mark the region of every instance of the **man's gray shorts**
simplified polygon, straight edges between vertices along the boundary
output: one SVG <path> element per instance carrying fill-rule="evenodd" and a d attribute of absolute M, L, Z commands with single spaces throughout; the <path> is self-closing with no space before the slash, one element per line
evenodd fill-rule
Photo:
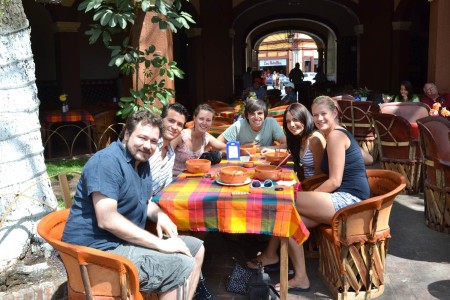
<path fill-rule="evenodd" d="M 185 279 L 189 277 L 193 270 L 195 258 L 179 253 L 162 253 L 155 250 L 133 245 L 121 245 L 115 249 L 107 251 L 113 253 L 126 257 L 134 263 L 139 273 L 140 285 L 140 290 L 158 293 L 166 292 L 176 288 L 184 283 Z M 195 256 L 204 242 L 191 236 L 179 236 L 186 244 L 189 249 L 192 256 Z"/>

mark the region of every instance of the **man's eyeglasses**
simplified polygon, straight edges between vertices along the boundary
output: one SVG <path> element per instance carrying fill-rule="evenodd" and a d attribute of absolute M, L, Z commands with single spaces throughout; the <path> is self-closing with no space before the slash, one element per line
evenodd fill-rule
<path fill-rule="evenodd" d="M 252 188 L 270 188 L 274 186 L 274 182 L 272 180 L 268 179 L 263 182 L 262 182 L 258 180 L 252 180 L 251 185 Z"/>

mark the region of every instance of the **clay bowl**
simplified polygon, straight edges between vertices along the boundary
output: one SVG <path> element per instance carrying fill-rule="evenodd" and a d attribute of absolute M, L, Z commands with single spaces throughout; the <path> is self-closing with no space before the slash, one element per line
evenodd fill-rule
<path fill-rule="evenodd" d="M 254 145 L 241 145 L 240 148 L 241 155 L 247 156 L 250 155 L 256 154 L 258 151 L 258 147 Z"/>
<path fill-rule="evenodd" d="M 231 166 L 229 167 L 225 167 L 220 169 L 218 176 L 221 180 L 223 183 L 230 184 L 240 184 L 244 183 L 246 179 L 247 179 L 249 174 L 248 170 L 242 167 L 236 166 Z"/>
<path fill-rule="evenodd" d="M 255 168 L 255 173 L 254 177 L 260 180 L 264 180 L 269 179 L 275 181 L 279 180 L 279 179 L 281 175 L 282 171 L 281 167 L 279 167 L 271 165 L 257 165 Z"/>
<path fill-rule="evenodd" d="M 209 172 L 211 165 L 211 161 L 206 159 L 190 159 L 192 160 L 187 160 L 185 164 L 186 166 L 187 171 L 190 173 L 205 173 Z"/>
<path fill-rule="evenodd" d="M 274 165 L 276 165 L 279 163 L 289 155 L 287 152 L 269 152 L 264 155 L 266 160 L 267 161 Z M 284 162 L 284 163 L 285 164 L 287 161 Z"/>

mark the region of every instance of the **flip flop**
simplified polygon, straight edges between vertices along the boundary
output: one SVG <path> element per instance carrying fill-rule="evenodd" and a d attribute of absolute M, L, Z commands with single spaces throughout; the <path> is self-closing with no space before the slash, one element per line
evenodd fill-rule
<path fill-rule="evenodd" d="M 263 265 L 264 269 L 264 271 L 269 272 L 279 271 L 280 269 L 280 262 L 276 262 L 276 263 L 265 265 Z M 251 260 L 250 262 L 255 265 L 258 265 L 263 264 L 259 260 L 255 258 L 256 259 Z M 247 265 L 247 267 L 251 269 L 256 269 L 251 267 Z"/>
<path fill-rule="evenodd" d="M 288 288 L 288 293 L 294 294 L 305 293 L 303 292 L 308 292 L 312 289 L 310 287 L 306 288 L 294 287 L 290 288 Z"/>

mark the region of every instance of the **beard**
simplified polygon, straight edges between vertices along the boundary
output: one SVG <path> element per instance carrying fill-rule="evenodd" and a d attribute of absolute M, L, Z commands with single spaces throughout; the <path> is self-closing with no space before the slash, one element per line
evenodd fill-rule
<path fill-rule="evenodd" d="M 150 158 L 153 152 L 151 149 L 147 150 L 146 150 L 142 148 L 134 147 L 128 142 L 126 144 L 126 148 L 135 160 L 141 162 L 147 162 Z"/>

